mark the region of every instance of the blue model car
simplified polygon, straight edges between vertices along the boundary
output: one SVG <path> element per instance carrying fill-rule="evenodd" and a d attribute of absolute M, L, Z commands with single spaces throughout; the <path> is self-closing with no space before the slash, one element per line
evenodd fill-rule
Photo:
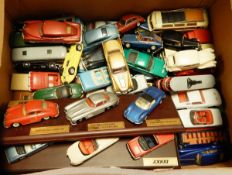
<path fill-rule="evenodd" d="M 150 53 L 150 52 L 154 52 L 155 53 L 159 51 L 163 48 L 163 43 L 161 37 L 152 32 L 143 30 L 143 31 L 138 30 L 136 33 L 137 34 L 126 34 L 122 37 L 123 45 L 124 46 L 127 48 L 133 48 L 143 50 L 145 50 Z"/>
<path fill-rule="evenodd" d="M 135 101 L 136 102 L 131 103 L 128 107 L 124 112 L 124 117 L 134 124 L 142 124 L 147 117 L 162 101 L 162 99 L 166 97 L 164 92 L 161 90 L 157 88 L 153 87 L 148 87 L 150 88 L 146 88 L 143 92 Z"/>
<path fill-rule="evenodd" d="M 217 144 L 196 144 L 198 145 L 194 145 L 186 147 L 179 149 L 179 158 L 181 165 L 188 165 L 192 164 L 203 165 L 207 165 L 215 163 L 223 160 L 224 156 L 224 153 L 223 148 L 221 145 Z"/>

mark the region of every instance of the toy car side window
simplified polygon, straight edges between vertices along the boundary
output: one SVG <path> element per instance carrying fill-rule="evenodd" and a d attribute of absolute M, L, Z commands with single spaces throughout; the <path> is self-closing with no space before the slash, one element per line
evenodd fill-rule
<path fill-rule="evenodd" d="M 181 22 L 185 21 L 185 13 L 182 11 L 178 11 L 180 12 L 162 12 L 161 14 L 162 18 L 162 22 L 164 23 L 168 23 Z"/>
<path fill-rule="evenodd" d="M 22 154 L 26 154 L 26 150 L 25 150 L 24 146 L 15 146 L 15 147 L 17 154 L 22 155 Z"/>
<path fill-rule="evenodd" d="M 102 30 L 101 31 L 103 36 L 108 35 L 107 31 L 105 27 L 104 27 L 100 29 Z"/>
<path fill-rule="evenodd" d="M 128 24 L 136 20 L 136 18 L 132 18 L 128 19 L 126 23 Z"/>

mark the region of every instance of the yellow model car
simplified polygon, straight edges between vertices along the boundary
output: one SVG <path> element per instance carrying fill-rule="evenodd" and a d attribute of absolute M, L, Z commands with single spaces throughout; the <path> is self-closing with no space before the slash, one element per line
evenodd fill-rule
<path fill-rule="evenodd" d="M 125 58 L 124 53 L 122 46 L 121 40 L 118 38 L 119 39 L 111 40 L 102 43 L 103 46 L 104 54 L 107 62 L 108 70 L 112 83 L 114 91 L 118 94 L 125 94 L 133 90 L 134 89 L 131 77 L 127 63 Z"/>
<path fill-rule="evenodd" d="M 83 49 L 83 45 L 81 44 L 77 44 L 75 45 L 71 45 L 69 52 L 66 54 L 64 62 L 62 68 L 62 74 L 61 79 L 62 83 L 69 83 L 73 81 L 76 76 L 78 67 L 81 57 L 81 56 Z"/>

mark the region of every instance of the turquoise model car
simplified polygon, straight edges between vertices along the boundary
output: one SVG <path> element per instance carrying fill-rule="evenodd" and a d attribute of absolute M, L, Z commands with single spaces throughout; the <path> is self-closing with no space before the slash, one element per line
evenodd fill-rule
<path fill-rule="evenodd" d="M 130 68 L 141 73 L 148 75 L 150 75 L 162 77 L 162 78 L 167 76 L 167 72 L 165 68 L 165 63 L 163 59 L 156 57 L 154 57 L 146 53 L 142 52 L 132 49 L 124 49 L 125 57 Z"/>
<path fill-rule="evenodd" d="M 54 99 L 71 98 L 78 98 L 82 96 L 83 92 L 82 87 L 81 85 L 76 83 L 71 83 L 73 84 L 66 84 L 59 86 L 51 87 L 38 90 L 33 93 L 33 99 Z"/>

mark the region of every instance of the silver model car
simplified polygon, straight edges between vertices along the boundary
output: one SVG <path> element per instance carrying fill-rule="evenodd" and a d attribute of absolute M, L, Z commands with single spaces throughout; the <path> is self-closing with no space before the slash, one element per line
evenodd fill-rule
<path fill-rule="evenodd" d="M 83 119 L 87 119 L 97 115 L 98 114 L 103 113 L 105 110 L 117 105 L 119 103 L 119 99 L 116 94 L 112 93 L 113 92 L 108 92 L 104 90 L 100 90 L 89 94 L 87 94 L 85 99 L 79 100 L 70 104 L 66 106 L 64 110 L 66 114 L 66 118 L 70 121 L 72 125 L 74 125 L 78 122 L 76 121 L 82 121 Z"/>

